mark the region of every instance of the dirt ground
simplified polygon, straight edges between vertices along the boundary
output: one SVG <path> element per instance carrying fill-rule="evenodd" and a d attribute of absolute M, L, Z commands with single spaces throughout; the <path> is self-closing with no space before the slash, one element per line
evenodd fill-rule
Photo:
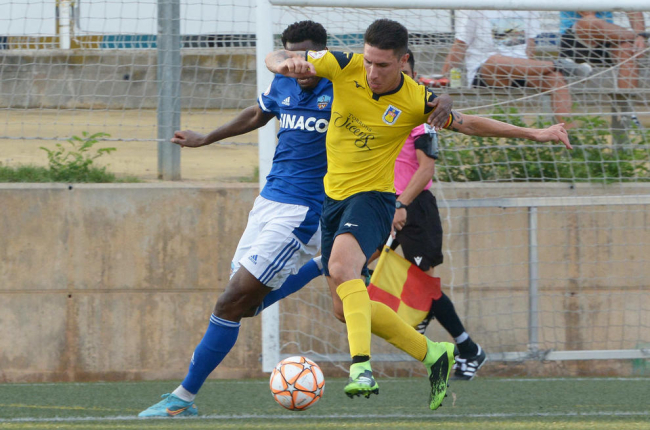
<path fill-rule="evenodd" d="M 95 163 L 120 176 L 133 175 L 145 181 L 158 181 L 158 152 L 156 138 L 156 112 L 152 110 L 52 110 L 27 109 L 25 110 L 4 110 L 4 121 L 0 113 L 0 164 L 9 166 L 28 165 L 47 166 L 46 152 L 40 149 L 41 145 L 52 150 L 58 142 L 69 148 L 66 139 L 74 135 L 80 136 L 84 130 L 90 133 L 104 132 L 111 135 L 109 140 L 99 143 L 97 147 L 115 147 L 117 151 L 97 159 Z M 183 181 L 254 182 L 255 172 L 258 164 L 258 135 L 256 131 L 201 148 L 183 148 L 181 152 L 181 175 Z M 189 129 L 206 133 L 231 120 L 240 110 L 216 110 L 193 113 L 183 112 L 181 116 L 181 129 Z M 650 128 L 650 116 L 639 117 L 646 128 Z"/>
<path fill-rule="evenodd" d="M 40 147 L 54 148 L 58 142 L 68 149 L 69 144 L 64 140 L 74 135 L 80 136 L 84 130 L 90 133 L 103 132 L 111 135 L 110 140 L 99 143 L 95 147 L 116 147 L 116 151 L 97 159 L 95 163 L 100 166 L 107 166 L 108 170 L 120 176 L 132 175 L 147 181 L 157 181 L 158 154 L 156 138 L 156 111 L 61 110 L 53 111 L 31 109 L 25 110 L 6 111 L 4 121 L 0 121 L 0 163 L 11 166 L 28 165 L 47 166 L 47 155 Z M 218 181 L 233 182 L 250 181 L 258 165 L 257 131 L 202 148 L 183 148 L 181 152 L 181 173 L 183 181 Z M 232 119 L 238 110 L 208 111 L 190 115 L 184 112 L 181 118 L 181 129 L 190 129 L 205 133 Z"/>

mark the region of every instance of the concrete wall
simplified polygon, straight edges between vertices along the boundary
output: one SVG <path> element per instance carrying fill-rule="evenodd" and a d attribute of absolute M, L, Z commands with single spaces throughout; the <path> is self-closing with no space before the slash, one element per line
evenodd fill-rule
<path fill-rule="evenodd" d="M 227 283 L 231 258 L 257 192 L 256 185 L 137 184 L 123 185 L 9 185 L 0 185 L 0 382 L 160 379 L 182 378 L 193 348 L 199 342 L 216 298 Z M 650 276 L 650 220 L 644 206 L 628 206 L 577 210 L 566 208 L 540 211 L 539 222 L 545 233 L 540 237 L 542 338 L 547 348 L 562 349 L 635 348 L 638 340 L 650 341 L 650 297 L 646 281 Z M 446 285 L 454 284 L 453 299 L 468 328 L 489 348 L 519 348 L 527 342 L 527 230 L 525 209 L 455 209 L 448 214 L 442 207 L 448 252 L 439 274 Z M 450 198 L 526 195 L 539 196 L 617 194 L 648 194 L 650 186 L 589 186 L 511 185 L 440 186 L 434 193 Z M 237 346 L 212 376 L 220 378 L 260 377 L 260 318 L 244 321 Z M 318 314 L 310 307 L 290 305 L 294 312 L 306 313 L 305 328 L 345 349 L 344 336 L 333 335 L 329 327 L 343 328 L 327 313 L 327 293 L 319 282 L 308 289 L 320 289 Z M 323 323 L 314 324 L 314 315 L 321 315 Z"/>
<path fill-rule="evenodd" d="M 0 50 L 0 107 L 19 108 L 76 109 L 155 109 L 157 105 L 157 51 L 153 49 L 76 49 L 68 51 L 31 49 L 33 50 Z M 241 108 L 249 106 L 257 98 L 255 48 L 198 48 L 182 50 L 181 93 L 182 108 L 196 110 Z M 571 87 L 575 102 L 582 106 L 595 104 L 602 109 L 604 94 L 611 91 L 615 80 L 610 72 L 580 85 Z M 423 75 L 439 73 L 442 68 L 448 46 L 415 46 L 419 72 Z M 453 92 L 457 108 L 474 107 L 492 103 L 495 98 L 503 97 L 506 92 L 488 89 L 474 90 L 460 89 Z M 640 67 L 640 88 L 637 94 L 639 104 L 647 103 L 650 73 L 647 62 Z M 545 98 L 534 98 L 519 105 L 525 112 L 548 111 Z M 608 106 L 603 112 L 610 112 Z"/>
<path fill-rule="evenodd" d="M 79 50 L 68 51 L 36 50 L 10 51 L 0 51 L 0 106 L 13 108 L 90 109 L 151 109 L 157 107 L 157 53 L 156 49 L 130 50 Z M 199 109 L 228 108 L 239 108 L 249 106 L 257 98 L 254 48 L 222 48 L 217 51 L 213 49 L 195 49 L 182 51 L 181 91 L 183 108 Z"/>

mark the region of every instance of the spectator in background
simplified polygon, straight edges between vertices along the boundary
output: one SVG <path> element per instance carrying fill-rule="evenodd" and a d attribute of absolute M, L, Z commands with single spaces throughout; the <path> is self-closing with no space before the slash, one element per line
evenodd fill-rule
<path fill-rule="evenodd" d="M 540 33 L 539 16 L 536 12 L 520 11 L 458 11 L 456 17 L 456 30 L 455 41 L 445 61 L 442 72 L 447 76 L 451 68 L 458 67 L 465 61 L 468 87 L 529 87 L 545 91 L 552 90 L 552 108 L 557 122 L 566 124 L 567 129 L 572 127 L 570 119 L 565 117 L 571 110 L 572 103 L 570 94 L 566 84 L 565 76 L 587 77 L 591 71 L 590 65 L 579 65 L 567 58 L 562 58 L 555 61 L 542 61 L 533 59 L 535 46 L 534 38 Z"/>
<path fill-rule="evenodd" d="M 578 63 L 586 63 L 612 65 L 619 65 L 617 85 L 619 89 L 625 89 L 636 88 L 638 83 L 638 69 L 636 55 L 642 52 L 646 47 L 645 39 L 648 35 L 645 31 L 644 17 L 642 12 L 626 12 L 631 29 L 624 28 L 613 23 L 613 17 L 612 12 L 580 12 L 566 11 L 560 13 L 560 24 L 561 40 L 560 57 L 569 58 Z M 633 114 L 628 117 L 637 126 L 641 126 L 636 116 Z"/>

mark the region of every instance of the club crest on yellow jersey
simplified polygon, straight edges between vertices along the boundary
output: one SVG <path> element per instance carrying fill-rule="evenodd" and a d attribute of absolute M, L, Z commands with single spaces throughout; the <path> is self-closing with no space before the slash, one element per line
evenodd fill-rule
<path fill-rule="evenodd" d="M 389 105 L 387 109 L 382 116 L 383 122 L 389 125 L 393 125 L 401 114 L 401 110 L 398 109 L 391 105 Z"/>

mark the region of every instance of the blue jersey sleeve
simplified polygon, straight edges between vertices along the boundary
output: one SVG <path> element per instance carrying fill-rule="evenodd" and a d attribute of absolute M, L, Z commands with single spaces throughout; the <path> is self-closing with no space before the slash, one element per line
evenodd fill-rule
<path fill-rule="evenodd" d="M 267 113 L 271 113 L 279 118 L 280 110 L 278 104 L 278 89 L 279 85 L 278 81 L 279 81 L 282 75 L 276 75 L 274 79 L 265 92 L 261 94 L 258 98 L 258 104 L 263 111 Z"/>

